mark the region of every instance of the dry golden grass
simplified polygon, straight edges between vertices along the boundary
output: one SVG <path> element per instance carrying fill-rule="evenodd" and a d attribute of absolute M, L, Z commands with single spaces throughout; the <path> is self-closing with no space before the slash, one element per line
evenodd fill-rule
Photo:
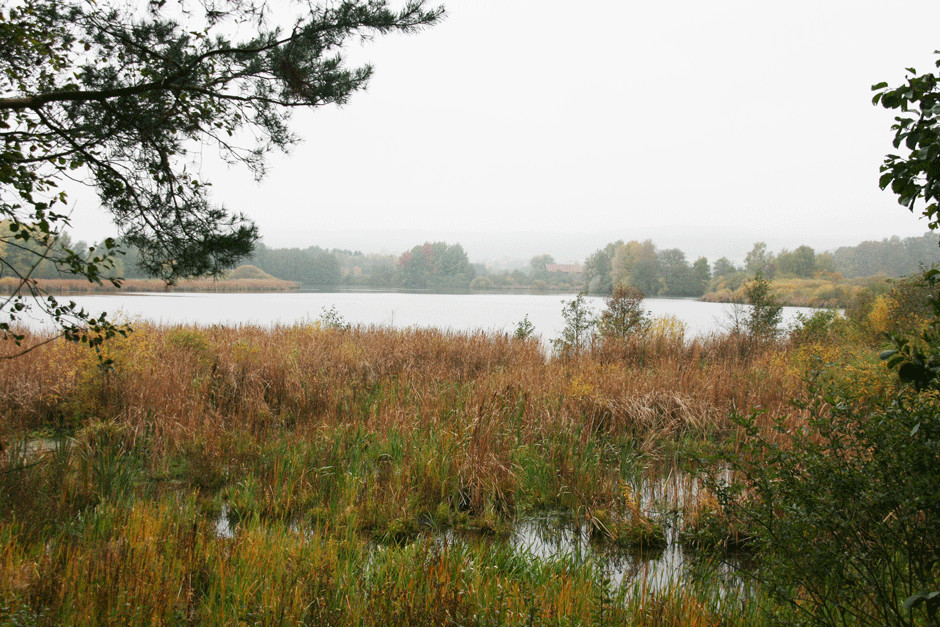
<path fill-rule="evenodd" d="M 632 437 L 648 446 L 689 433 L 718 434 L 734 430 L 728 412 L 760 408 L 769 419 L 793 413 L 788 403 L 802 385 L 788 363 L 788 347 L 777 343 L 747 352 L 739 339 L 723 337 L 656 344 L 639 340 L 620 346 L 607 346 L 569 360 L 547 359 L 538 344 L 497 335 L 448 333 L 430 330 L 357 329 L 337 331 L 314 324 L 266 329 L 253 327 L 209 328 L 139 326 L 128 338 L 110 341 L 104 351 L 116 362 L 112 370 L 98 369 L 94 355 L 84 347 L 58 342 L 11 361 L 0 361 L 0 409 L 5 417 L 3 429 L 42 428 L 94 418 L 120 421 L 134 430 L 147 430 L 164 446 L 178 446 L 195 437 L 232 429 L 256 432 L 284 425 L 306 430 L 352 423 L 374 432 L 445 429 L 470 431 L 489 455 L 510 425 L 517 445 L 559 430 Z"/>

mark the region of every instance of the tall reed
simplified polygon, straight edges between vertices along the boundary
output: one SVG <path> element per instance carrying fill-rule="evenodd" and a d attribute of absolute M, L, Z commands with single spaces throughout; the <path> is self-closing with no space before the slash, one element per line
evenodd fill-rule
<path fill-rule="evenodd" d="M 629 525 L 648 530 L 670 509 L 693 508 L 701 496 L 689 488 L 687 503 L 671 503 L 646 487 L 663 466 L 676 473 L 674 455 L 681 444 L 742 438 L 729 413 L 759 407 L 764 421 L 801 419 L 789 400 L 801 391 L 802 349 L 781 343 L 753 346 L 729 336 L 690 340 L 666 336 L 608 344 L 569 359 L 548 358 L 538 343 L 496 334 L 374 328 L 331 329 L 315 324 L 275 327 L 158 327 L 139 323 L 131 335 L 106 344 L 108 368 L 83 347 L 57 341 L 14 360 L 0 360 L 0 436 L 7 444 L 55 434 L 60 444 L 47 451 L 7 457 L 0 479 L 0 563 L 4 612 L 39 622 L 222 622 L 387 624 L 397 622 L 512 624 L 606 621 L 635 624 L 746 624 L 751 600 L 728 601 L 681 587 L 640 595 L 605 582 L 601 564 L 533 561 L 514 552 L 504 539 L 510 521 L 537 511 L 559 511 L 631 543 Z M 454 528 L 495 538 L 495 543 L 440 543 L 426 535 Z M 218 524 L 235 529 L 230 539 L 214 537 Z"/>

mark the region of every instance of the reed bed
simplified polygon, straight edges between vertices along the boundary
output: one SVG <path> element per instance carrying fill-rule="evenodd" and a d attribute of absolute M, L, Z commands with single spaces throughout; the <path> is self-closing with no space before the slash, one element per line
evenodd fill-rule
<path fill-rule="evenodd" d="M 547 358 L 536 341 L 520 341 L 501 335 L 447 333 L 431 330 L 355 329 L 340 332 L 313 324 L 271 329 L 216 327 L 211 328 L 138 326 L 128 338 L 111 341 L 104 350 L 116 362 L 111 369 L 98 369 L 95 355 L 82 347 L 61 342 L 12 361 L 0 361 L 0 403 L 9 424 L 32 428 L 52 427 L 91 416 L 156 430 L 162 443 L 176 444 L 202 431 L 223 426 L 252 430 L 288 423 L 299 428 L 354 423 L 371 431 L 472 426 L 478 431 L 490 424 L 511 423 L 523 439 L 563 428 L 619 436 L 630 434 L 646 445 L 686 433 L 714 433 L 728 429 L 727 412 L 760 407 L 770 418 L 791 412 L 788 403 L 801 386 L 786 345 L 774 343 L 755 350 L 739 338 L 719 337 L 653 346 L 629 344 L 600 349 L 566 360 Z"/>
<path fill-rule="evenodd" d="M 107 368 L 84 347 L 57 341 L 14 360 L 0 360 L 0 407 L 5 464 L 0 477 L 0 611 L 4 619 L 53 624 L 217 622 L 376 624 L 749 624 L 760 604 L 708 580 L 651 590 L 640 581 L 612 583 L 594 562 L 524 559 L 505 542 L 514 521 L 541 511 L 559 512 L 591 526 L 599 543 L 651 544 L 666 509 L 700 510 L 706 496 L 689 487 L 685 501 L 670 503 L 644 487 L 664 467 L 677 474 L 676 451 L 715 441 L 733 442 L 744 436 L 728 414 L 758 408 L 768 425 L 781 418 L 798 423 L 802 414 L 788 402 L 802 391 L 807 348 L 724 336 L 688 341 L 665 337 L 608 344 L 566 359 L 548 357 L 537 342 L 490 334 L 372 328 L 334 329 L 317 323 L 273 328 L 136 325 L 133 334 L 106 344 Z M 495 540 L 489 543 L 440 543 L 434 535 L 452 529 Z M 219 520 L 237 532 L 218 537 Z"/>

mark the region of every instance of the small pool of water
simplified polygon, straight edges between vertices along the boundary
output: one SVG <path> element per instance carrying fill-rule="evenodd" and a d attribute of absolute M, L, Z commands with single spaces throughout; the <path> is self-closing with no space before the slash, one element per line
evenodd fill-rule
<path fill-rule="evenodd" d="M 746 590 L 751 561 L 747 555 L 735 554 L 714 555 L 685 548 L 679 542 L 675 521 L 666 525 L 666 546 L 657 548 L 623 547 L 595 536 L 586 522 L 575 522 L 564 514 L 548 513 L 521 519 L 511 525 L 508 532 L 488 534 L 467 530 L 426 531 L 417 535 L 415 541 L 431 541 L 441 547 L 460 545 L 471 547 L 484 544 L 498 550 L 507 548 L 523 559 L 547 563 L 565 563 L 574 566 L 592 565 L 601 570 L 614 590 L 625 586 L 637 588 L 640 593 L 662 591 L 702 574 L 720 583 L 719 589 L 722 595 L 732 590 L 740 592 Z M 214 533 L 221 539 L 234 539 L 238 533 L 238 523 L 233 521 L 228 507 L 224 504 L 219 514 L 212 522 Z M 298 533 L 305 533 L 302 525 L 293 524 L 292 528 Z M 374 550 L 388 550 L 387 545 L 375 544 Z"/>

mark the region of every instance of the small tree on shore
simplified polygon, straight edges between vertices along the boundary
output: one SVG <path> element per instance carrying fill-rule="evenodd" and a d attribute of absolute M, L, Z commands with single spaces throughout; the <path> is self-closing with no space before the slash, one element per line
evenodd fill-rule
<path fill-rule="evenodd" d="M 522 320 L 518 323 L 514 332 L 513 337 L 518 340 L 527 340 L 533 337 L 535 330 L 534 324 L 529 319 L 528 314 L 527 313 Z"/>
<path fill-rule="evenodd" d="M 552 341 L 556 353 L 564 357 L 575 355 L 588 348 L 593 338 L 593 332 L 597 322 L 594 315 L 585 299 L 585 294 L 581 293 L 574 300 L 566 302 L 562 311 L 565 322 L 565 326 L 562 332 L 562 336 Z"/>
<path fill-rule="evenodd" d="M 782 320 L 782 306 L 776 296 L 771 292 L 770 283 L 761 272 L 757 272 L 753 280 L 744 287 L 744 295 L 751 308 L 746 319 L 746 329 L 749 336 L 756 339 L 774 339 L 779 333 L 779 325 Z"/>
<path fill-rule="evenodd" d="M 645 296 L 639 289 L 618 284 L 614 289 L 612 295 L 605 300 L 606 308 L 602 313 L 598 324 L 600 335 L 604 338 L 610 338 L 623 339 L 632 334 L 642 330 L 648 322 L 646 313 L 642 305 Z"/>

